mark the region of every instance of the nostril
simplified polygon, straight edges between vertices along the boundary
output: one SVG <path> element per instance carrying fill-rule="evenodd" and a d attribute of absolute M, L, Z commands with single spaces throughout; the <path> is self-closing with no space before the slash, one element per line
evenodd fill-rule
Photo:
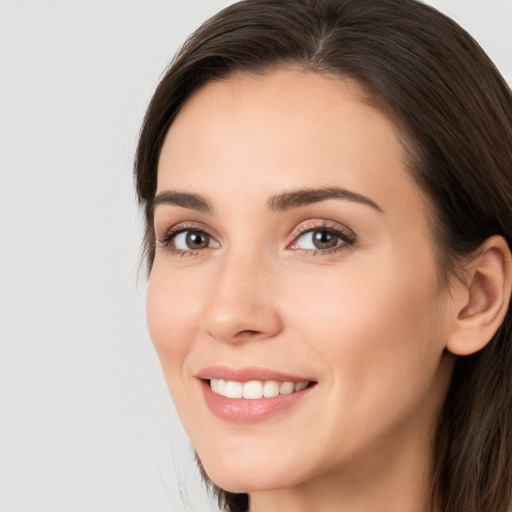
<path fill-rule="evenodd" d="M 234 340 L 253 339 L 263 335 L 262 331 L 256 330 L 242 330 L 235 334 L 234 338 Z"/>

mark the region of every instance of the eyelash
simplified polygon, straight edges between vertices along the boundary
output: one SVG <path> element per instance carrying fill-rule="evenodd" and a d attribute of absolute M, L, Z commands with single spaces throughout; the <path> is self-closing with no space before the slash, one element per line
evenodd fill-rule
<path fill-rule="evenodd" d="M 160 238 L 157 238 L 156 245 L 170 252 L 172 256 L 189 257 L 199 256 L 200 250 L 184 250 L 173 247 L 172 242 L 178 235 L 185 232 L 192 231 L 205 234 L 211 238 L 213 238 L 203 226 L 195 224 L 182 224 L 169 228 Z"/>
<path fill-rule="evenodd" d="M 302 249 L 298 248 L 292 249 L 311 256 L 315 256 L 320 255 L 324 256 L 338 252 L 352 246 L 356 243 L 357 239 L 356 235 L 351 231 L 340 226 L 324 221 L 320 224 L 311 223 L 300 226 L 292 235 L 292 241 L 287 247 L 293 246 L 301 236 L 309 232 L 321 231 L 326 232 L 340 239 L 343 242 L 333 248 L 325 249 Z M 172 256 L 189 257 L 197 257 L 205 249 L 195 250 L 192 249 L 188 250 L 178 249 L 172 246 L 173 241 L 179 234 L 190 231 L 203 233 L 212 239 L 213 238 L 204 227 L 196 224 L 180 224 L 171 228 L 156 240 L 156 246 L 164 249 L 170 252 Z"/>
<path fill-rule="evenodd" d="M 326 256 L 346 249 L 354 245 L 357 240 L 356 235 L 350 230 L 336 224 L 331 224 L 324 220 L 321 224 L 315 223 L 308 223 L 299 227 L 292 235 L 293 238 L 292 245 L 296 244 L 299 238 L 303 235 L 309 232 L 326 232 L 338 238 L 343 242 L 329 249 L 303 249 L 297 248 L 296 251 L 299 251 L 309 256 Z"/>

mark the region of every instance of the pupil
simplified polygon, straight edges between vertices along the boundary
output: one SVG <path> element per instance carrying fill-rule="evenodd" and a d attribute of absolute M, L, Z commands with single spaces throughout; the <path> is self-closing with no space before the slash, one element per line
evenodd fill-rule
<path fill-rule="evenodd" d="M 192 232 L 187 233 L 187 244 L 189 248 L 196 249 L 204 248 L 208 246 L 209 240 L 208 236 L 202 233 L 198 232 Z"/>
<path fill-rule="evenodd" d="M 336 246 L 337 238 L 338 237 L 327 231 L 315 231 L 313 238 L 314 244 L 317 249 L 327 249 Z"/>

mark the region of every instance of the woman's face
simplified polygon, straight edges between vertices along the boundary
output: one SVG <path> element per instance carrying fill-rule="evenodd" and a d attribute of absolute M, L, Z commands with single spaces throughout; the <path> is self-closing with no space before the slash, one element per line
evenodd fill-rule
<path fill-rule="evenodd" d="M 438 281 L 428 220 L 428 207 L 406 168 L 406 155 L 393 125 L 386 116 L 363 101 L 363 95 L 354 82 L 291 70 L 280 70 L 261 77 L 238 76 L 204 86 L 186 104 L 170 128 L 160 156 L 155 211 L 156 254 L 149 283 L 147 302 L 149 330 L 180 418 L 209 476 L 218 485 L 234 493 L 292 487 L 345 475 L 369 479 L 383 472 L 424 470 L 431 435 L 451 374 L 451 361 L 444 351 L 452 308 L 448 291 Z"/>

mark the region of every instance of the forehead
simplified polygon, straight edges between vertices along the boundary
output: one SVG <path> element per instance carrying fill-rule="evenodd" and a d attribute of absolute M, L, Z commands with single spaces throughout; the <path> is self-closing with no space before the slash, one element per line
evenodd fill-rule
<path fill-rule="evenodd" d="M 180 188 L 209 196 L 221 190 L 234 198 L 247 190 L 254 197 L 258 191 L 267 195 L 293 187 L 338 186 L 371 196 L 385 203 L 403 197 L 404 206 L 411 194 L 417 199 L 422 196 L 413 182 L 406 164 L 407 156 L 394 123 L 381 111 L 368 103 L 366 93 L 352 80 L 284 68 L 261 76 L 238 75 L 208 84 L 197 91 L 183 107 L 167 134 L 161 153 L 158 174 L 158 191 Z"/>

